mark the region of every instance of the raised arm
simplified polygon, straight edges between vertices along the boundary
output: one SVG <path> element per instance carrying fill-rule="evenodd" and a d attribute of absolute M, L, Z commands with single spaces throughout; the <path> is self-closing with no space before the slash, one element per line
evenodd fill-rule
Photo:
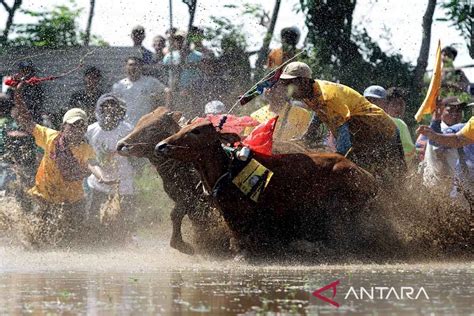
<path fill-rule="evenodd" d="M 34 121 L 32 115 L 27 108 L 21 95 L 23 84 L 24 83 L 20 83 L 17 87 L 14 93 L 14 101 L 15 105 L 12 111 L 12 116 L 16 121 L 22 130 L 30 134 L 32 134 L 36 123 Z"/>
<path fill-rule="evenodd" d="M 420 126 L 417 131 L 417 133 L 427 136 L 429 140 L 433 141 L 438 144 L 446 147 L 455 148 L 461 148 L 474 142 L 458 134 L 444 134 L 436 133 L 431 127 L 427 126 Z"/>
<path fill-rule="evenodd" d="M 421 134 L 426 136 L 430 141 L 430 143 L 439 146 L 439 145 L 452 148 L 460 148 L 470 144 L 474 143 L 474 141 L 470 140 L 469 138 L 465 137 L 459 132 L 455 134 L 441 134 L 441 120 L 443 109 L 444 107 L 438 104 L 436 110 L 433 112 L 431 126 L 427 126 L 423 125 L 417 129 L 417 134 Z"/>

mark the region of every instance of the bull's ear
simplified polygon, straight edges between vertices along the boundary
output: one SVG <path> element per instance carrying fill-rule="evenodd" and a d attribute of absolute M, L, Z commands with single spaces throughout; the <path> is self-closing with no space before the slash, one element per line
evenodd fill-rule
<path fill-rule="evenodd" d="M 222 143 L 227 144 L 233 144 L 241 141 L 241 139 L 239 135 L 235 133 L 219 133 L 219 138 Z"/>

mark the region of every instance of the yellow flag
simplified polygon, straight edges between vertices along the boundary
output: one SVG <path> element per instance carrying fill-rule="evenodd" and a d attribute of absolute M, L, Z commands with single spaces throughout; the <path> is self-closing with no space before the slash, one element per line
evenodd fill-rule
<path fill-rule="evenodd" d="M 417 112 L 415 116 L 416 121 L 419 122 L 421 121 L 424 115 L 433 113 L 436 108 L 436 101 L 438 97 L 440 91 L 441 85 L 442 65 L 441 54 L 441 43 L 439 39 L 437 49 L 433 75 L 428 89 L 427 94 L 421 106 Z"/>

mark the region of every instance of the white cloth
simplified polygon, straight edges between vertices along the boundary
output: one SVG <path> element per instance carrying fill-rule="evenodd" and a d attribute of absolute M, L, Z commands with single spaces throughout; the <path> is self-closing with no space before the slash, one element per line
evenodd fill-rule
<path fill-rule="evenodd" d="M 457 149 L 453 148 L 439 147 L 431 145 L 428 140 L 426 145 L 424 161 L 423 180 L 424 185 L 428 187 L 445 186 L 451 187 L 454 177 L 456 165 L 459 157 Z M 449 126 L 442 122 L 441 123 L 441 130 L 444 132 Z"/>
<path fill-rule="evenodd" d="M 119 187 L 120 194 L 129 195 L 134 194 L 133 179 L 133 170 L 131 165 L 126 157 L 120 156 L 116 153 L 116 145 L 118 141 L 130 133 L 134 128 L 127 122 L 121 121 L 115 130 L 105 131 L 100 127 L 98 122 L 89 125 L 86 135 L 88 142 L 94 150 L 100 167 L 102 168 L 104 175 L 107 179 L 116 179 L 120 180 Z M 108 193 L 112 193 L 113 185 L 109 185 L 97 182 L 99 181 L 94 175 L 90 175 L 87 179 L 88 186 L 101 192 Z"/>
<path fill-rule="evenodd" d="M 127 78 L 121 80 L 113 85 L 112 92 L 125 101 L 127 110 L 126 119 L 133 126 L 135 126 L 140 118 L 153 110 L 154 104 L 153 98 L 163 93 L 165 88 L 165 86 L 158 80 L 149 76 L 142 76 L 136 81 L 132 81 Z"/>

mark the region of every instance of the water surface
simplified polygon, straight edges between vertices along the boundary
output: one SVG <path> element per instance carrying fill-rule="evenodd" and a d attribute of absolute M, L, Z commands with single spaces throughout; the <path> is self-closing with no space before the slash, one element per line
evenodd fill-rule
<path fill-rule="evenodd" d="M 340 315 L 474 315 L 474 263 L 443 263 L 399 265 L 369 265 L 365 264 L 300 266 L 262 265 L 256 266 L 230 260 L 219 261 L 199 256 L 190 257 L 169 249 L 165 242 L 154 241 L 149 244 L 90 251 L 51 251 L 33 252 L 10 246 L 0 247 L 0 314 L 62 314 L 163 315 L 185 313 L 230 314 L 283 314 Z M 416 300 L 398 299 L 393 295 L 387 299 L 357 299 L 353 296 L 344 298 L 351 286 L 356 289 L 380 286 L 392 287 L 399 292 L 402 286 L 418 289 L 423 287 L 430 299 L 422 295 Z M 334 299 L 331 290 L 321 293 L 341 305 L 336 307 L 313 296 L 312 292 L 336 280 L 340 280 Z"/>

